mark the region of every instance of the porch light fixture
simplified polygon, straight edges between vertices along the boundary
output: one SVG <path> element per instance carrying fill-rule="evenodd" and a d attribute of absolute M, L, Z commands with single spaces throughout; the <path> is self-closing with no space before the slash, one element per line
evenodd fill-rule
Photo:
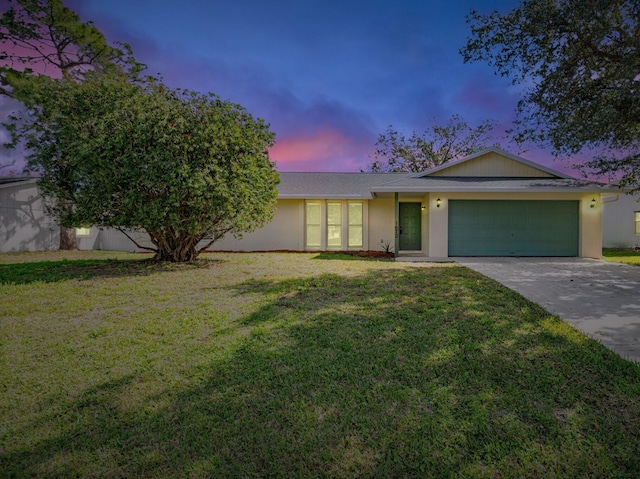
<path fill-rule="evenodd" d="M 423 212 L 426 208 L 424 204 L 421 204 L 421 209 Z"/>
<path fill-rule="evenodd" d="M 439 208 L 440 208 L 441 204 L 441 202 L 442 202 L 440 198 L 437 198 L 436 203 L 436 207 Z"/>
<path fill-rule="evenodd" d="M 590 208 L 594 208 L 596 204 L 596 200 L 597 199 L 593 198 L 590 203 Z"/>

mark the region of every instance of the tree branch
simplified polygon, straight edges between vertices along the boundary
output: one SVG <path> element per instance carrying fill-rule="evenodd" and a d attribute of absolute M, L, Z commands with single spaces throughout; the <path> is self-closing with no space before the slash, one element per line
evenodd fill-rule
<path fill-rule="evenodd" d="M 157 249 L 152 248 L 143 246 L 141 245 L 130 236 L 129 236 L 123 228 L 119 227 L 115 227 L 115 229 L 116 229 L 122 233 L 139 248 L 142 249 L 154 252 L 157 252 Z"/>

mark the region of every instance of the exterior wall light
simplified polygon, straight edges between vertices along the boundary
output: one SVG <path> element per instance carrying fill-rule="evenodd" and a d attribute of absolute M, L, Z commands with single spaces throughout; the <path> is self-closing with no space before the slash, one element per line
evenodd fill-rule
<path fill-rule="evenodd" d="M 423 212 L 426 208 L 424 204 L 421 204 L 421 209 Z"/>
<path fill-rule="evenodd" d="M 436 203 L 436 207 L 439 208 L 440 208 L 442 202 L 440 198 L 437 198 Z"/>
<path fill-rule="evenodd" d="M 590 208 L 594 208 L 596 205 L 596 200 L 597 199 L 593 198 L 590 203 Z"/>

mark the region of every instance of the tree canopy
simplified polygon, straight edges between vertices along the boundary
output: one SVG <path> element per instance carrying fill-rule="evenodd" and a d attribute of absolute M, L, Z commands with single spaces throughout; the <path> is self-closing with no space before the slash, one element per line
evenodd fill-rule
<path fill-rule="evenodd" d="M 16 133 L 22 134 L 30 151 L 28 166 L 41 174 L 39 186 L 50 201 L 49 210 L 65 227 L 91 225 L 143 229 L 149 234 L 158 260 L 190 261 L 212 243 L 227 234 L 239 235 L 271 221 L 275 207 L 279 177 L 268 155 L 268 147 L 273 145 L 274 135 L 262 120 L 255 119 L 240 106 L 221 100 L 214 95 L 172 89 L 151 79 L 144 85 L 133 84 L 121 76 L 96 72 L 87 74 L 81 83 L 52 78 L 40 86 L 41 98 L 28 110 L 28 117 Z M 209 241 L 197 250 L 197 245 L 206 237 Z"/>
<path fill-rule="evenodd" d="M 472 11 L 467 19 L 471 27 L 471 35 L 461 53 L 465 62 L 486 61 L 500 74 L 512 78 L 514 83 L 522 83 L 526 89 L 519 104 L 518 139 L 550 144 L 558 155 L 574 155 L 581 152 L 595 155 L 583 165 L 594 174 L 620 177 L 621 185 L 640 189 L 640 3 L 636 0 L 525 0 L 516 9 L 504 14 L 495 11 L 487 14 Z"/>
<path fill-rule="evenodd" d="M 494 125 L 490 120 L 483 121 L 476 127 L 469 126 L 465 120 L 458 115 L 453 115 L 445 125 L 433 124 L 421 134 L 413 132 L 411 136 L 407 137 L 390 125 L 385 133 L 380 134 L 375 145 L 374 160 L 368 169 L 372 172 L 419 172 L 438 166 L 451 160 L 461 158 L 487 146 L 491 141 L 491 132 Z"/>

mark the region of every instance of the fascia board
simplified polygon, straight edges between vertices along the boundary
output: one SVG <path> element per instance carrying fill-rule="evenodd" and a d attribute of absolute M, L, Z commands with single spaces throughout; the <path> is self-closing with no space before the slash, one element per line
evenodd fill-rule
<path fill-rule="evenodd" d="M 278 195 L 277 199 L 329 199 L 329 200 L 333 199 L 337 200 L 344 199 L 360 199 L 364 200 L 371 199 L 374 197 L 372 192 L 365 195 L 355 194 L 357 195 L 334 195 L 306 194 L 286 194 Z"/>
<path fill-rule="evenodd" d="M 590 193 L 612 193 L 614 190 L 601 187 L 539 187 L 517 188 L 476 188 L 472 187 L 464 188 L 436 187 L 427 189 L 423 188 L 391 188 L 387 189 L 379 188 L 374 192 L 387 193 L 393 192 L 404 193 L 427 193 L 436 192 L 440 193 L 449 192 L 454 193 L 458 192 L 473 193 L 499 192 L 530 193 L 534 192 L 547 193 L 559 192 Z M 615 191 L 619 191 L 617 188 Z"/>
<path fill-rule="evenodd" d="M 29 179 L 19 180 L 11 182 L 0 184 L 0 189 L 5 188 L 14 187 L 24 185 L 32 184 L 36 183 L 38 179 L 36 178 L 31 178 Z"/>

